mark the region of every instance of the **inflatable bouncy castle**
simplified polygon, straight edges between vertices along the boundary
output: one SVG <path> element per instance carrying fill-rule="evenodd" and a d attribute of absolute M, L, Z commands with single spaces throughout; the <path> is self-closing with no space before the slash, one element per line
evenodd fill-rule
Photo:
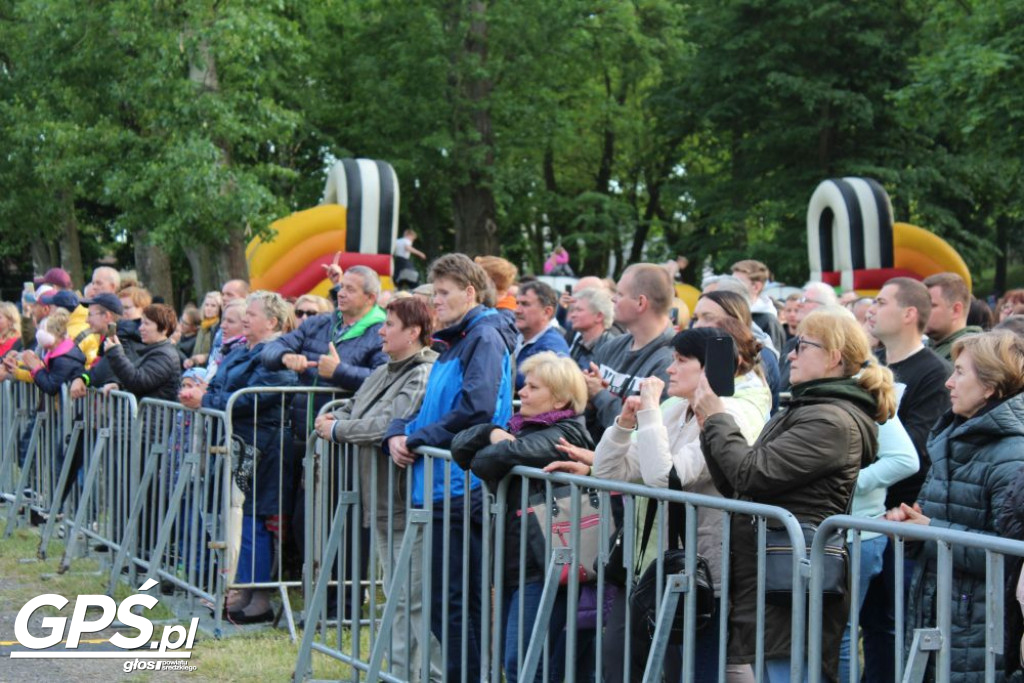
<path fill-rule="evenodd" d="M 323 266 L 331 263 L 340 251 L 338 263 L 344 270 L 357 264 L 371 267 L 379 274 L 385 287 L 391 288 L 392 252 L 397 236 L 399 200 L 398 179 L 392 166 L 385 162 L 366 159 L 343 159 L 335 164 L 329 172 L 321 205 L 290 215 L 271 224 L 272 235 L 264 239 L 254 238 L 246 248 L 252 288 L 276 291 L 286 297 L 296 297 L 309 293 L 326 296 L 331 287 Z"/>
<path fill-rule="evenodd" d="M 956 272 L 971 287 L 971 275 L 963 259 L 947 242 L 925 229 L 905 223 L 894 222 L 891 202 L 884 188 L 876 181 L 865 178 L 847 177 L 827 180 L 818 185 L 810 200 L 807 217 L 808 250 L 812 280 L 819 280 L 848 291 L 852 289 L 865 296 L 873 296 L 891 277 L 906 276 L 920 280 L 939 272 Z"/>

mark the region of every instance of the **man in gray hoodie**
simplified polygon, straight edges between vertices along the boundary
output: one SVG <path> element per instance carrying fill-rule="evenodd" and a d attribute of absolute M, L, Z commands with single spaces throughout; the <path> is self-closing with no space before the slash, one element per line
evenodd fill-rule
<path fill-rule="evenodd" d="M 656 264 L 640 263 L 628 267 L 621 276 L 614 299 L 615 320 L 626 329 L 626 333 L 602 345 L 596 352 L 587 375 L 589 401 L 586 415 L 588 427 L 596 443 L 620 412 L 623 398 L 639 393 L 639 384 L 646 377 L 655 376 L 667 381 L 667 369 L 672 360 L 671 342 L 675 332 L 668 315 L 674 296 L 673 284 L 666 270 Z"/>

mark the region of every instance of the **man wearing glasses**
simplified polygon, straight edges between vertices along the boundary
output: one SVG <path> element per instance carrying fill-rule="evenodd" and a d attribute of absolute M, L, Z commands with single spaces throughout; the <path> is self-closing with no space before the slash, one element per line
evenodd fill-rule
<path fill-rule="evenodd" d="M 835 291 L 830 285 L 822 282 L 809 282 L 804 286 L 802 295 L 798 300 L 795 320 L 792 328 L 794 332 L 804 318 L 811 312 L 825 306 L 837 305 L 838 301 Z M 791 384 L 790 379 L 790 367 L 788 358 L 789 352 L 795 349 L 797 337 L 788 339 L 779 356 L 780 388 L 787 392 Z"/>

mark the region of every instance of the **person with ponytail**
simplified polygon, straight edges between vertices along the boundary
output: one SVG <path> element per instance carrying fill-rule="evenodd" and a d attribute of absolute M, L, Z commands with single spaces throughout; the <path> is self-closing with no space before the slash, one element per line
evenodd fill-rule
<path fill-rule="evenodd" d="M 808 314 L 800 324 L 789 357 L 793 395 L 788 405 L 772 418 L 751 447 L 724 403 L 712 390 L 703 376 L 694 397 L 694 409 L 702 423 L 701 445 L 712 479 L 723 495 L 788 509 L 801 523 L 820 524 L 825 518 L 847 512 L 860 470 L 876 461 L 878 423 L 885 423 L 895 412 L 897 401 L 890 371 L 879 364 L 871 353 L 866 333 L 847 310 L 829 306 Z M 732 515 L 731 601 L 729 619 L 729 663 L 754 664 L 757 622 L 757 526 L 750 516 Z M 765 679 L 772 682 L 790 679 L 791 607 L 766 604 L 764 633 Z M 823 641 L 823 673 L 827 681 L 837 681 L 839 648 L 849 609 L 849 596 L 824 611 L 821 637 Z"/>

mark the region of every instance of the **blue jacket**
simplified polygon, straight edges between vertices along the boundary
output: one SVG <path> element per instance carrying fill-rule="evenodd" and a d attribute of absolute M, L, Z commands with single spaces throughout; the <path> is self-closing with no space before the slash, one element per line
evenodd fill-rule
<path fill-rule="evenodd" d="M 299 383 L 305 386 L 333 386 L 351 393 L 355 392 L 375 368 L 388 362 L 389 358 L 382 350 L 382 343 L 378 333 L 382 322 L 366 325 L 363 333 L 346 339 L 334 345 L 341 361 L 329 381 L 319 377 L 317 368 L 309 368 L 298 376 Z M 287 353 L 298 353 L 313 361 L 318 361 L 321 355 L 327 354 L 341 320 L 339 313 L 327 313 L 305 320 L 297 329 L 265 345 L 261 357 L 264 364 L 269 370 L 280 370 L 284 367 L 280 359 Z M 292 404 L 295 433 L 303 438 L 311 429 L 307 415 L 308 397 L 297 393 Z M 326 396 L 317 396 L 313 402 L 314 413 L 330 399 Z M 376 307 L 366 315 L 382 318 L 383 311 Z"/>
<path fill-rule="evenodd" d="M 265 394 L 244 394 L 234 403 L 231 416 L 233 433 L 249 444 L 254 444 L 261 452 L 254 481 L 255 501 L 247 497 L 244 508 L 248 514 L 265 515 L 276 515 L 281 494 L 291 491 L 291 468 L 284 468 L 279 479 L 279 472 L 282 459 L 280 431 L 284 423 L 281 394 L 269 393 Z M 265 350 L 265 344 L 259 344 L 251 349 L 245 346 L 236 347 L 223 359 L 219 368 L 202 400 L 202 407 L 224 411 L 230 397 L 237 390 L 249 387 L 271 387 L 294 386 L 297 382 L 296 374 L 289 370 L 268 370 L 261 361 L 261 352 Z M 289 501 L 285 500 L 284 510 L 291 510 Z"/>
<path fill-rule="evenodd" d="M 35 383 L 45 394 L 52 396 L 60 394 L 62 386 L 68 383 L 80 375 L 84 369 L 85 357 L 81 350 L 73 344 L 57 353 L 52 352 L 45 358 L 44 363 L 32 376 Z"/>
<path fill-rule="evenodd" d="M 515 345 L 517 333 L 513 323 L 494 309 L 476 305 L 459 323 L 437 333 L 436 338 L 447 346 L 433 366 L 420 410 L 411 418 L 393 420 L 384 437 L 384 451 L 389 452 L 387 440 L 393 436 L 407 435 L 407 445 L 411 450 L 422 446 L 449 448 L 456 434 L 474 425 L 490 423 L 506 424 L 512 415 L 512 382 L 511 355 Z M 424 503 L 424 458 L 418 458 L 413 466 L 412 501 L 415 506 Z M 432 500 L 443 500 L 445 468 L 437 466 L 433 470 Z M 461 470 L 451 464 L 451 497 L 463 494 L 464 477 Z M 480 487 L 480 480 L 471 474 L 471 488 Z"/>
<path fill-rule="evenodd" d="M 569 356 L 569 349 L 562 332 L 555 328 L 549 326 L 536 340 L 520 349 L 516 359 L 517 373 L 515 386 L 517 391 L 521 389 L 525 381 L 525 377 L 520 369 L 522 365 L 529 357 L 545 351 L 551 351 L 560 356 Z"/>

